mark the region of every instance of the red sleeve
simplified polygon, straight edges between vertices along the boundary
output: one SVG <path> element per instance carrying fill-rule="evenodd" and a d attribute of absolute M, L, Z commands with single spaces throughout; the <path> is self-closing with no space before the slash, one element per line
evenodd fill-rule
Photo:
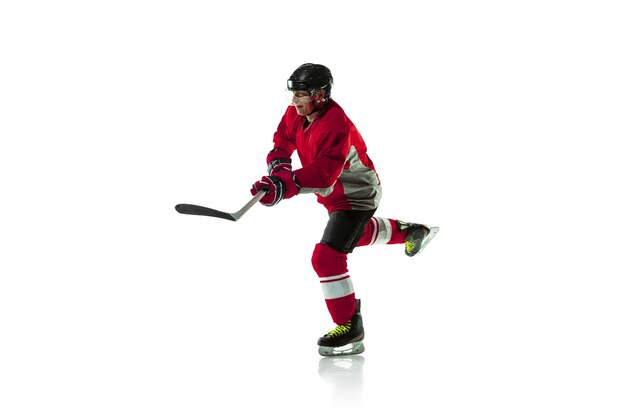
<path fill-rule="evenodd" d="M 274 135 L 274 146 L 285 151 L 290 155 L 296 150 L 295 138 L 295 133 L 297 112 L 293 106 L 289 106 L 282 118 Z"/>
<path fill-rule="evenodd" d="M 294 172 L 302 188 L 327 188 L 334 185 L 342 171 L 348 156 L 350 146 L 349 135 L 347 130 L 332 129 L 321 131 L 316 135 L 316 147 L 312 161 L 309 165 L 294 171 Z"/>

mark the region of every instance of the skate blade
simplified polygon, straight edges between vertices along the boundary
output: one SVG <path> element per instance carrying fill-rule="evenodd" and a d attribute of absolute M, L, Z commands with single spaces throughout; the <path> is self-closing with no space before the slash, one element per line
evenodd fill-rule
<path fill-rule="evenodd" d="M 360 354 L 360 353 L 364 352 L 364 345 L 362 341 L 357 342 L 353 342 L 343 346 L 337 347 L 320 346 L 318 351 L 321 356 L 340 356 Z"/>
<path fill-rule="evenodd" d="M 431 227 L 427 226 L 425 226 L 429 228 L 429 233 L 424 239 L 421 245 L 420 250 L 416 253 L 421 253 L 428 244 L 436 235 L 439 231 L 439 227 L 435 226 Z"/>

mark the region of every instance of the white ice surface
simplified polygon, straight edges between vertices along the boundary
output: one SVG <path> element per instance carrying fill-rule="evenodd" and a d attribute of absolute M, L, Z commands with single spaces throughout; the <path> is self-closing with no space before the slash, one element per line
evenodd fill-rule
<path fill-rule="evenodd" d="M 0 416 L 323 416 L 330 415 L 415 416 L 622 416 L 626 414 L 626 304 L 624 160 L 626 76 L 624 15 L 615 1 L 476 2 L 246 1 L 231 2 L 65 1 L 1 2 L 0 11 Z M 326 215 L 312 195 L 297 197 L 272 208 L 254 207 L 238 222 L 178 215 L 173 205 L 185 202 L 235 212 L 249 199 L 249 185 L 265 172 L 265 156 L 285 106 L 283 92 L 287 76 L 302 62 L 324 62 L 335 74 L 334 96 L 363 134 L 385 189 L 378 215 L 440 226 L 441 231 L 422 254 L 408 259 L 400 246 L 360 248 L 350 256 L 350 272 L 363 309 L 366 353 L 355 358 L 320 358 L 315 339 L 332 327 L 309 257 L 322 232 Z"/>

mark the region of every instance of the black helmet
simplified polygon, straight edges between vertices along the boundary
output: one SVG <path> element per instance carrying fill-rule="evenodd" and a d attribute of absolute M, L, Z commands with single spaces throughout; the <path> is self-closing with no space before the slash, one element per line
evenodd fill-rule
<path fill-rule="evenodd" d="M 333 81 L 332 75 L 329 69 L 322 64 L 305 63 L 297 68 L 287 80 L 287 89 L 290 91 L 296 91 L 303 90 L 308 92 L 311 96 L 320 89 L 324 89 L 326 92 L 325 98 L 327 99 L 331 97 L 331 92 Z"/>

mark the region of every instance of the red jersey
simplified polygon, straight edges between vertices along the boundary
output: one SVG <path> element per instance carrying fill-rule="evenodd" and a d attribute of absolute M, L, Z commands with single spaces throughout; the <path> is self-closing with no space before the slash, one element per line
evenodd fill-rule
<path fill-rule="evenodd" d="M 319 203 L 323 204 L 330 213 L 336 210 L 367 210 L 377 208 L 382 195 L 382 188 L 373 163 L 367 154 L 367 148 L 359 132 L 340 106 L 334 100 L 330 99 L 313 122 L 309 123 L 304 116 L 299 116 L 294 106 L 289 106 L 281 120 L 274 135 L 274 146 L 286 150 L 290 155 L 296 150 L 303 167 L 293 171 L 301 187 L 300 193 L 315 193 Z"/>

